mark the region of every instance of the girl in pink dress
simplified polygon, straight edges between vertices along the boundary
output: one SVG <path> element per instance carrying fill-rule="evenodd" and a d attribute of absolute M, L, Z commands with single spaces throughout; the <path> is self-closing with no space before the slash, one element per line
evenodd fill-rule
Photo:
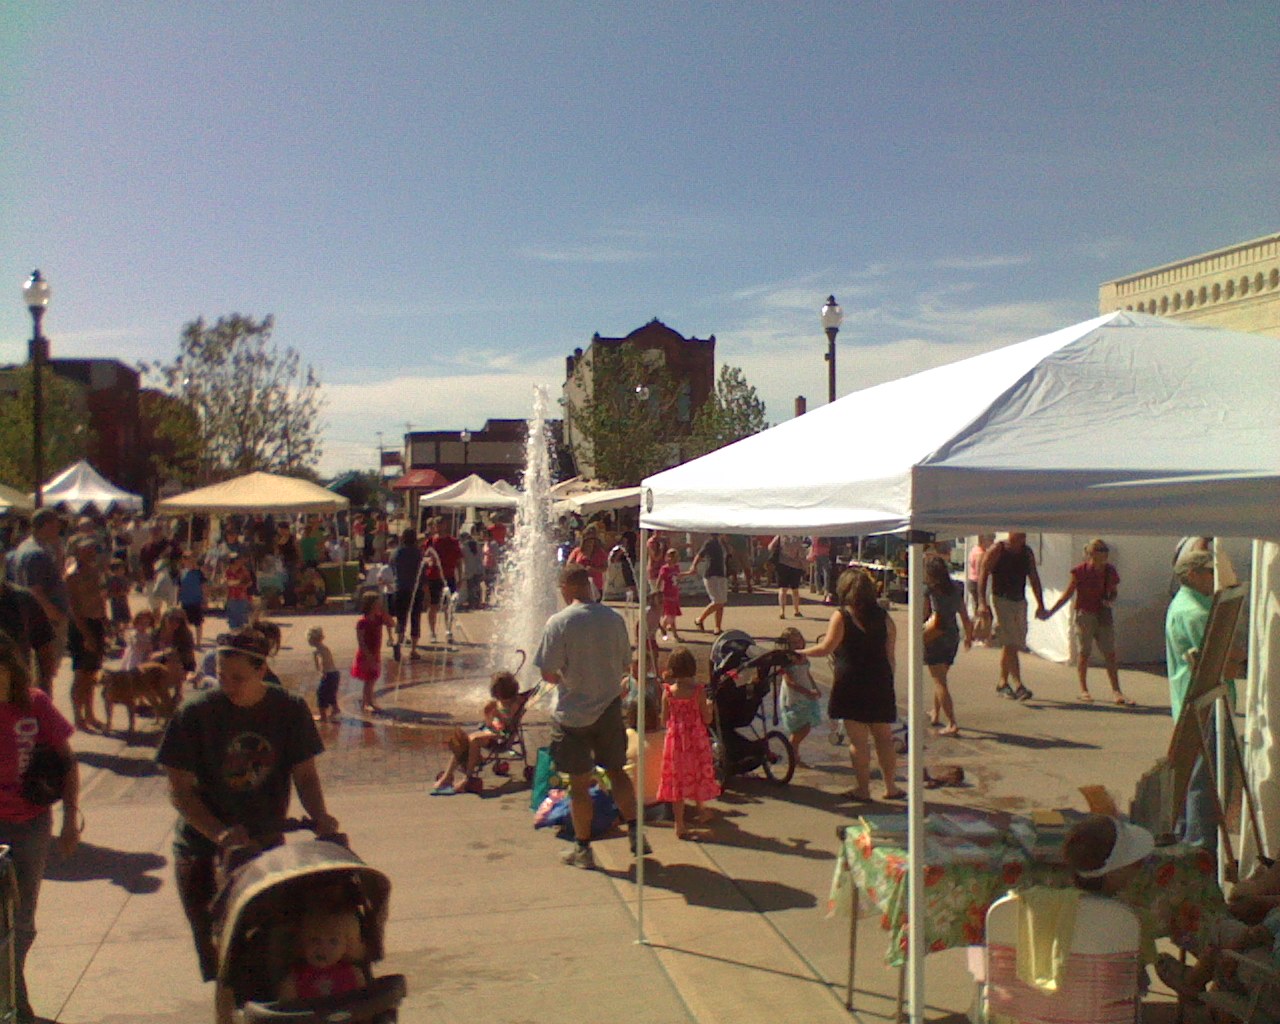
<path fill-rule="evenodd" d="M 657 575 L 658 587 L 662 596 L 662 614 L 659 625 L 664 633 L 668 633 L 675 642 L 681 642 L 676 627 L 676 622 L 681 614 L 679 580 L 681 575 L 678 552 L 672 547 L 666 551 L 664 563 L 659 570 Z"/>
<path fill-rule="evenodd" d="M 358 648 L 353 661 L 351 675 L 363 683 L 362 712 L 371 713 L 381 710 L 373 701 L 374 687 L 381 674 L 381 652 L 384 627 L 393 622 L 383 609 L 380 594 L 369 592 L 361 600 L 361 615 L 356 624 L 356 631 Z"/>
<path fill-rule="evenodd" d="M 708 727 L 712 720 L 712 709 L 703 686 L 696 682 L 697 661 L 687 648 L 677 647 L 669 655 L 662 704 L 662 719 L 667 729 L 663 751 L 662 774 L 657 799 L 673 805 L 677 839 L 688 840 L 697 838 L 685 826 L 685 800 L 693 800 L 697 809 L 694 821 L 707 823 L 711 817 L 703 802 L 720 795 L 721 789 L 716 779 Z"/>

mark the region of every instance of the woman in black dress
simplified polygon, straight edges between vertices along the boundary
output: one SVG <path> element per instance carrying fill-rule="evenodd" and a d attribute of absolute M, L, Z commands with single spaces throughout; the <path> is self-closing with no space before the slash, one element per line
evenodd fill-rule
<path fill-rule="evenodd" d="M 898 717 L 893 682 L 896 627 L 879 603 L 875 583 L 865 571 L 853 568 L 842 573 L 837 584 L 838 609 L 832 613 L 824 639 L 798 653 L 807 657 L 833 656 L 833 683 L 827 712 L 831 719 L 843 721 L 857 785 L 848 795 L 856 801 L 870 800 L 870 756 L 873 743 L 886 787 L 884 799 L 900 799 L 906 796 L 896 783 L 896 754 L 891 730 Z"/>

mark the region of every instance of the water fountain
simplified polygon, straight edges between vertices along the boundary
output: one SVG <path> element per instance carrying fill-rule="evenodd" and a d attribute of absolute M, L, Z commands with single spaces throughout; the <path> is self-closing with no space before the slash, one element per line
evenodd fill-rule
<path fill-rule="evenodd" d="M 550 513 L 551 463 L 552 441 L 546 426 L 548 398 L 546 389 L 537 385 L 534 389 L 532 414 L 528 422 L 525 456 L 525 467 L 512 541 L 504 561 L 500 594 L 500 617 L 494 659 L 496 667 L 510 668 L 520 661 L 516 650 L 526 651 L 528 658 L 520 685 L 527 688 L 539 679 L 531 662 L 547 619 L 558 610 L 557 567 Z"/>

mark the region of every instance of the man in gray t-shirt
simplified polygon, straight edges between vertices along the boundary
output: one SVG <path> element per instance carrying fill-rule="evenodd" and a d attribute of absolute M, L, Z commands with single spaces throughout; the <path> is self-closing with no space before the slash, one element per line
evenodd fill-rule
<path fill-rule="evenodd" d="M 621 710 L 621 683 L 630 665 L 631 646 L 624 620 L 614 610 L 593 600 L 589 571 L 579 565 L 570 565 L 561 574 L 560 589 L 567 606 L 547 621 L 534 662 L 546 682 L 559 688 L 558 703 L 553 716 L 551 754 L 559 770 L 568 776 L 575 845 L 563 858 L 568 865 L 589 869 L 595 866 L 590 844 L 593 806 L 589 791 L 597 763 L 609 776 L 613 797 L 630 834 L 632 853 L 636 853 L 636 800 L 633 784 L 625 771 L 626 735 Z"/>

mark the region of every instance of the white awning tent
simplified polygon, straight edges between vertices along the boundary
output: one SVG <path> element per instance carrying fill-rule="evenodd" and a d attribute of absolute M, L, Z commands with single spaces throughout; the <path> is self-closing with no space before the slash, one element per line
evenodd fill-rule
<path fill-rule="evenodd" d="M 438 490 L 422 494 L 418 500 L 419 507 L 447 508 L 514 509 L 518 506 L 518 498 L 504 492 L 474 473 L 463 479 Z"/>
<path fill-rule="evenodd" d="M 259 471 L 163 500 L 156 507 L 157 514 L 176 515 L 207 514 L 213 515 L 254 514 L 334 513 L 348 509 L 350 503 L 347 498 L 310 481 Z"/>
<path fill-rule="evenodd" d="M 41 492 L 43 503 L 48 506 L 62 505 L 78 514 L 91 504 L 103 513 L 114 509 L 123 509 L 140 513 L 143 508 L 143 498 L 116 486 L 105 478 L 86 461 L 81 460 L 62 471 L 44 485 Z"/>
<path fill-rule="evenodd" d="M 910 579 L 922 579 L 922 541 L 930 533 L 951 537 L 999 527 L 1067 533 L 1095 532 L 1141 535 L 1205 534 L 1280 539 L 1280 342 L 1271 338 L 1119 311 L 988 353 L 867 389 L 643 481 L 641 528 L 762 533 L 851 534 L 902 531 L 910 536 Z M 923 805 L 921 729 L 910 729 L 910 919 L 922 919 Z M 918 587 L 912 585 L 908 620 L 909 718 L 922 719 L 925 680 Z M 924 929 L 911 930 L 911 1021 L 923 1019 Z"/>
<path fill-rule="evenodd" d="M 641 487 L 626 487 L 580 492 L 560 499 L 553 503 L 553 512 L 557 514 L 574 511 L 580 514 L 589 515 L 603 511 L 624 508 L 638 509 L 642 491 Z"/>
<path fill-rule="evenodd" d="M 0 484 L 0 514 L 7 513 L 14 513 L 25 514 L 34 511 L 34 501 L 32 497 L 6 485 Z"/>

